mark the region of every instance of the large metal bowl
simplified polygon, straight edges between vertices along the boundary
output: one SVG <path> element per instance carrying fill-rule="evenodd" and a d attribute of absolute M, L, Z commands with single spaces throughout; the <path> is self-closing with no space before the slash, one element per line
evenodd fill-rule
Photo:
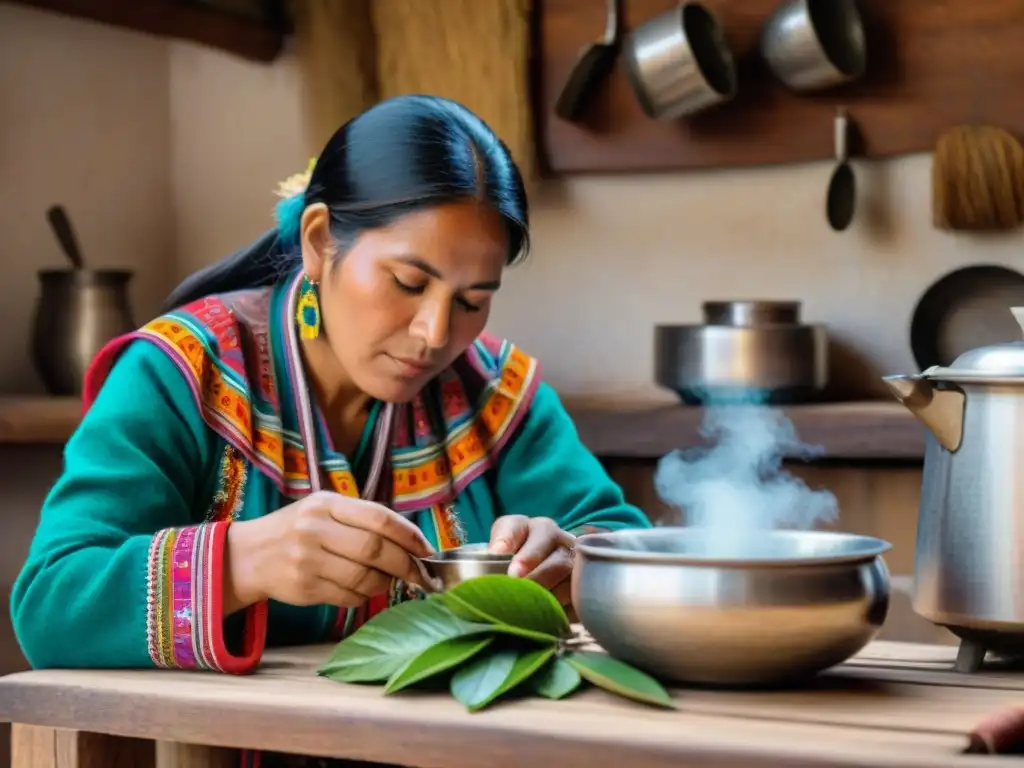
<path fill-rule="evenodd" d="M 736 556 L 722 556 L 722 541 L 714 541 L 706 529 L 668 528 L 584 535 L 578 539 L 572 586 L 573 604 L 584 627 L 607 652 L 663 679 L 679 682 L 731 686 L 758 686 L 791 683 L 848 659 L 876 636 L 886 618 L 889 600 L 889 573 L 882 556 L 892 545 L 879 539 L 843 533 L 782 531 L 760 531 L 739 541 L 732 535 L 727 540 Z"/>

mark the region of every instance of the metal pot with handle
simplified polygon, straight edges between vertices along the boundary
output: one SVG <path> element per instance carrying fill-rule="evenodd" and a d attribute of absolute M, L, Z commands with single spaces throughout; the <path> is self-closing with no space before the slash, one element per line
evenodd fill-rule
<path fill-rule="evenodd" d="M 73 269 L 69 270 L 44 270 L 39 273 L 40 289 L 36 302 L 32 325 L 31 354 L 37 371 L 50 395 L 69 396 L 81 394 L 85 371 L 92 360 L 109 340 L 136 329 L 127 292 L 132 275 L 130 271 Z"/>
<path fill-rule="evenodd" d="M 716 16 L 698 2 L 681 2 L 677 6 L 643 22 L 627 36 L 623 52 L 627 76 L 643 111 L 650 118 L 669 121 L 692 115 L 733 99 L 738 91 L 735 59 Z"/>
<path fill-rule="evenodd" d="M 39 272 L 40 289 L 36 301 L 32 324 L 31 355 L 37 371 L 50 395 L 67 396 L 82 394 L 84 372 L 92 360 L 109 340 L 135 329 L 128 293 L 132 273 L 124 270 L 88 269 L 68 214 L 62 205 L 54 205 L 47 210 L 47 219 L 71 268 L 43 270 Z"/>
<path fill-rule="evenodd" d="M 967 350 L 948 366 L 932 366 L 918 375 L 885 377 L 885 382 L 894 394 L 927 429 L 924 468 L 918 523 L 913 594 L 913 610 L 935 623 L 947 627 L 962 639 L 959 667 L 968 669 L 979 666 L 988 650 L 1013 655 L 1024 655 L 1024 520 L 1024 340 Z M 1024 308 L 1012 308 L 1013 315 L 1024 329 Z"/>

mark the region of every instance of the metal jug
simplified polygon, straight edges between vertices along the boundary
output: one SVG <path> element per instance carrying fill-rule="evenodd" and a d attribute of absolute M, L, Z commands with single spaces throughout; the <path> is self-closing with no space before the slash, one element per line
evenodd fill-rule
<path fill-rule="evenodd" d="M 961 640 L 958 668 L 967 669 L 979 667 L 987 651 L 1016 655 L 1024 654 L 1024 340 L 974 349 L 960 355 L 949 367 L 934 366 L 914 376 L 888 376 L 883 379 L 893 393 L 927 429 L 922 489 L 919 510 L 912 602 L 915 612 L 955 633 Z M 1024 322 L 1024 308 L 1011 309 L 1019 324 Z"/>
<path fill-rule="evenodd" d="M 113 270 L 66 269 L 39 271 L 40 292 L 37 298 L 32 326 L 31 354 L 37 372 L 50 395 L 63 396 L 80 395 L 85 371 L 92 360 L 107 342 L 118 336 L 135 329 L 128 296 L 128 286 L 133 274 L 129 271 Z"/>

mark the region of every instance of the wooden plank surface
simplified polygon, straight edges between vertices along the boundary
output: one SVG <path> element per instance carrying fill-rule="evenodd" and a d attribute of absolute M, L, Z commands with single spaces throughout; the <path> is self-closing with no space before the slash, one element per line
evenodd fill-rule
<path fill-rule="evenodd" d="M 858 0 L 866 25 L 869 70 L 861 83 L 814 95 L 794 95 L 771 78 L 757 48 L 763 22 L 782 0 L 705 0 L 705 5 L 717 14 L 739 62 L 739 93 L 733 104 L 667 124 L 645 118 L 627 81 L 621 56 L 609 81 L 599 91 L 593 123 L 582 128 L 557 118 L 553 112 L 556 98 L 581 46 L 596 40 L 604 30 L 605 3 L 600 0 L 538 0 L 538 114 L 544 164 L 554 173 L 683 169 L 792 163 L 834 157 L 832 125 L 837 106 L 845 104 L 863 139 L 862 152 L 875 158 L 932 149 L 939 132 L 958 122 L 990 122 L 1024 135 L 1024 103 L 1017 94 L 1024 75 L 1024 0 Z M 632 0 L 621 4 L 628 29 L 677 4 L 675 0 Z"/>
<path fill-rule="evenodd" d="M 167 38 L 186 40 L 219 49 L 247 60 L 263 63 L 273 62 L 283 50 L 285 43 L 285 34 L 269 24 L 198 6 L 194 4 L 162 0 L 133 0 L 129 2 L 117 2 L 89 0 L 8 0 L 30 7 Z"/>
<path fill-rule="evenodd" d="M 903 406 L 894 401 L 864 401 L 860 402 L 812 404 L 787 407 L 782 410 L 793 423 L 799 438 L 808 444 L 822 447 L 821 458 L 868 460 L 921 460 L 924 452 L 924 429 Z M 699 431 L 705 411 L 697 407 L 611 398 L 570 398 L 565 398 L 565 405 L 583 441 L 592 452 L 603 457 L 654 459 L 675 450 L 705 443 Z"/>
<path fill-rule="evenodd" d="M 33 671 L 0 679 L 0 720 L 136 737 L 233 747 L 242 746 L 422 766 L 458 766 L 545 764 L 579 767 L 593 762 L 635 766 L 704 765 L 712 766 L 883 765 L 899 766 L 986 765 L 985 759 L 959 756 L 976 721 L 1019 702 L 1020 691 L 849 679 L 828 673 L 808 689 L 757 693 L 675 689 L 678 712 L 656 711 L 591 689 L 562 702 L 531 699 L 509 702 L 471 716 L 446 695 L 418 693 L 384 697 L 377 687 L 343 685 L 315 677 L 314 670 L 330 650 L 325 646 L 270 652 L 259 674 L 245 678 L 190 672 L 154 671 Z M 900 643 L 899 652 L 913 662 L 916 647 Z M 872 644 L 864 654 L 876 653 L 894 644 Z"/>
<path fill-rule="evenodd" d="M 72 397 L 64 398 L 40 396 L 0 396 L 0 444 L 63 444 L 77 427 L 81 417 L 82 408 L 81 399 Z"/>

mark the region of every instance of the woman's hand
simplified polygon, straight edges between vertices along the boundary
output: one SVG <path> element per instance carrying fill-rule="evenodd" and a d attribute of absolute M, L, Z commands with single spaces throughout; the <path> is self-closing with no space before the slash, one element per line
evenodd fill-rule
<path fill-rule="evenodd" d="M 542 517 L 534 518 L 518 515 L 511 515 L 498 518 L 492 527 L 489 549 L 495 553 L 515 553 L 508 574 L 517 577 L 527 577 L 550 589 L 564 606 L 571 603 L 570 578 L 572 573 L 575 536 L 564 531 L 551 519 Z"/>
<path fill-rule="evenodd" d="M 231 523 L 228 529 L 225 566 L 224 615 L 269 598 L 297 606 L 325 604 L 347 607 L 359 606 L 372 597 L 387 591 L 394 577 L 417 585 L 423 581 L 413 557 L 428 555 L 435 550 L 412 522 L 382 505 L 329 492 L 318 492 L 259 519 Z"/>

